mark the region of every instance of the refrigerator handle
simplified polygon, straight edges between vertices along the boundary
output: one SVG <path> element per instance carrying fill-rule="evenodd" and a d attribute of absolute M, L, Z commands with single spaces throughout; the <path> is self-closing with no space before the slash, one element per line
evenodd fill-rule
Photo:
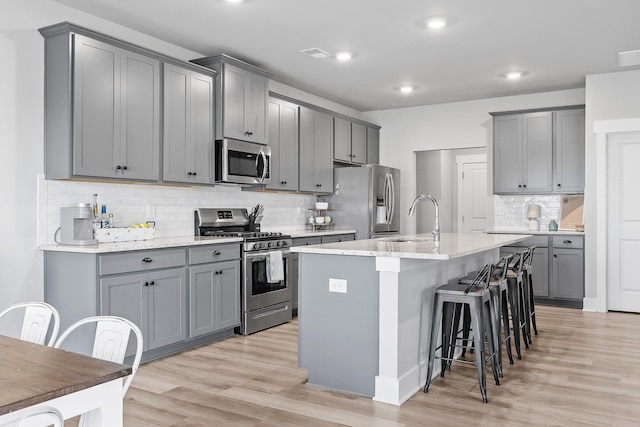
<path fill-rule="evenodd" d="M 384 197 L 384 202 L 385 216 L 384 223 L 388 225 L 389 211 L 389 174 L 387 173 L 385 174 L 384 183 L 384 187 L 383 191 Z"/>
<path fill-rule="evenodd" d="M 391 224 L 392 220 L 393 222 L 393 218 L 395 207 L 395 186 L 392 174 L 388 174 L 389 183 L 390 191 L 390 198 L 389 202 L 390 206 L 390 210 L 389 214 L 387 218 L 387 224 Z"/>

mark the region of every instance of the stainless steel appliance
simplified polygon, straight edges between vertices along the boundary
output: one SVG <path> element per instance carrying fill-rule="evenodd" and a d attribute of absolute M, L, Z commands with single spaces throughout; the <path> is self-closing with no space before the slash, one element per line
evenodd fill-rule
<path fill-rule="evenodd" d="M 61 207 L 60 214 L 61 223 L 60 228 L 60 244 L 65 245 L 95 245 L 98 241 L 94 239 L 93 230 L 93 212 L 89 203 L 82 203 L 76 206 L 66 207 Z"/>
<path fill-rule="evenodd" d="M 334 220 L 343 228 L 353 228 L 357 230 L 356 239 L 365 239 L 386 236 L 400 233 L 400 170 L 379 165 L 367 164 L 360 167 L 346 167 L 334 169 L 334 194 L 327 198 Z"/>
<path fill-rule="evenodd" d="M 215 181 L 221 183 L 258 184 L 266 184 L 270 183 L 270 168 L 271 148 L 265 145 L 232 139 L 215 140 Z"/>
<path fill-rule="evenodd" d="M 242 237 L 241 300 L 242 321 L 239 333 L 246 335 L 283 323 L 290 321 L 292 316 L 291 301 L 292 295 L 288 280 L 290 260 L 291 237 L 278 232 L 259 232 L 259 225 L 252 221 L 246 209 L 229 209 L 201 208 L 194 211 L 196 236 Z M 283 280 L 270 281 L 267 276 L 267 271 L 271 257 L 282 261 Z"/>

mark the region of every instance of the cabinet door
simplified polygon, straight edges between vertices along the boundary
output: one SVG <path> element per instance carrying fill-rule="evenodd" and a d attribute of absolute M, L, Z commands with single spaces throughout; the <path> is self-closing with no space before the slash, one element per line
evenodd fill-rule
<path fill-rule="evenodd" d="M 239 260 L 193 266 L 189 267 L 190 283 L 190 338 L 214 332 L 218 330 L 234 327 L 240 324 L 240 271 Z"/>
<path fill-rule="evenodd" d="M 352 158 L 351 145 L 351 122 L 339 117 L 334 117 L 334 159 L 340 161 L 347 162 L 351 162 Z"/>
<path fill-rule="evenodd" d="M 163 179 L 167 181 L 208 184 L 212 182 L 213 144 L 213 77 L 191 71 L 171 64 L 164 64 L 164 156 Z"/>
<path fill-rule="evenodd" d="M 537 248 L 534 250 L 532 263 L 533 273 L 533 290 L 534 296 L 545 297 L 549 297 L 549 248 Z"/>
<path fill-rule="evenodd" d="M 493 163 L 494 173 L 494 193 L 513 193 L 522 191 L 522 176 L 521 172 L 522 168 L 522 115 L 511 115 L 499 116 L 494 118 L 494 145 L 493 149 L 494 155 Z"/>
<path fill-rule="evenodd" d="M 367 156 L 366 163 L 373 164 L 379 164 L 379 135 L 380 131 L 378 129 L 367 127 Z"/>
<path fill-rule="evenodd" d="M 226 137 L 244 140 L 246 139 L 244 123 L 245 81 L 245 73 L 243 70 L 228 64 L 223 64 L 223 69 L 222 96 L 223 100 L 222 117 L 223 136 Z"/>
<path fill-rule="evenodd" d="M 298 302 L 299 288 L 298 283 L 299 271 L 298 267 L 299 255 L 298 253 L 292 253 L 290 256 L 289 274 L 288 278 L 289 282 L 292 292 L 292 312 L 295 312 L 296 315 L 299 314 L 299 309 Z"/>
<path fill-rule="evenodd" d="M 563 110 L 554 112 L 554 129 L 555 133 L 554 142 L 554 152 L 555 164 L 554 183 L 553 187 L 555 192 L 560 193 L 580 193 L 584 192 L 585 168 L 585 109 L 577 109 L 575 110 Z"/>
<path fill-rule="evenodd" d="M 308 108 L 300 107 L 300 129 L 299 152 L 299 187 L 300 191 L 312 192 L 316 190 L 315 159 L 315 139 L 316 113 Z"/>
<path fill-rule="evenodd" d="M 355 235 L 353 234 L 343 234 L 339 235 L 334 235 L 322 236 L 321 241 L 323 244 L 326 243 L 332 243 L 337 242 L 350 241 L 355 240 Z"/>
<path fill-rule="evenodd" d="M 116 155 L 119 155 L 120 137 L 120 49 L 110 45 L 79 35 L 74 35 L 73 114 L 73 174 L 83 176 L 117 178 L 116 167 Z"/>
<path fill-rule="evenodd" d="M 359 164 L 363 164 L 367 162 L 367 130 L 366 126 L 358 123 L 351 123 L 351 162 Z"/>
<path fill-rule="evenodd" d="M 143 347 L 144 351 L 149 350 L 149 342 L 147 312 L 146 308 L 147 304 L 147 296 L 145 282 L 148 286 L 147 273 L 141 273 L 100 279 L 100 315 L 106 315 L 123 317 L 135 323 L 141 330 L 143 337 Z M 127 351 L 127 355 L 131 355 L 135 353 L 135 346 L 132 345 Z"/>
<path fill-rule="evenodd" d="M 552 139 L 553 135 L 552 130 L 552 112 L 540 112 L 538 113 L 529 113 L 523 115 L 523 136 L 522 149 L 523 155 L 522 160 L 523 192 L 536 194 L 543 193 L 547 193 L 552 191 L 552 169 L 553 165 L 552 158 Z"/>
<path fill-rule="evenodd" d="M 315 171 L 316 181 L 314 193 L 331 193 L 333 190 L 333 157 L 332 153 L 333 141 L 333 117 L 323 113 L 317 113 L 316 118 L 315 141 Z"/>
<path fill-rule="evenodd" d="M 156 271 L 148 273 L 148 286 L 145 286 L 148 294 L 147 314 L 148 318 L 148 349 L 154 349 L 185 340 L 187 336 L 186 293 L 187 289 L 185 268 Z"/>
<path fill-rule="evenodd" d="M 268 120 L 267 115 L 268 81 L 266 78 L 247 72 L 245 80 L 245 132 L 249 133 L 247 140 L 259 143 L 267 144 L 267 126 Z"/>
<path fill-rule="evenodd" d="M 551 290 L 553 298 L 559 298 L 577 300 L 584 298 L 584 265 L 583 250 L 569 249 L 553 248 Z"/>
<path fill-rule="evenodd" d="M 269 99 L 269 144 L 271 148 L 271 183 L 266 187 L 275 190 L 289 190 L 294 191 L 298 190 L 298 148 L 299 144 L 298 123 L 298 106 L 289 102 L 273 98 Z"/>
<path fill-rule="evenodd" d="M 251 73 L 229 64 L 223 64 L 223 112 L 223 135 L 226 137 L 262 143 L 267 143 L 267 108 L 268 82 L 266 78 Z"/>
<path fill-rule="evenodd" d="M 160 66 L 159 61 L 148 57 L 123 50 L 121 62 L 121 82 L 120 135 L 120 156 L 116 155 L 117 162 L 115 167 L 122 166 L 120 178 L 130 179 L 151 180 L 157 181 L 160 177 L 159 171 L 160 147 Z"/>

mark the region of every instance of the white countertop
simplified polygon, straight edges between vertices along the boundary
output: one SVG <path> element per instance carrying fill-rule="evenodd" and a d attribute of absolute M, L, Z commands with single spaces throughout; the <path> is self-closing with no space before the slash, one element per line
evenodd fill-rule
<path fill-rule="evenodd" d="M 321 254 L 384 257 L 420 259 L 429 260 L 448 260 L 512 244 L 530 238 L 531 234 L 496 234 L 474 233 L 441 233 L 439 245 L 434 242 L 430 233 L 414 235 L 405 235 L 390 237 L 306 246 L 292 247 L 291 252 Z M 404 239 L 409 241 L 398 242 L 397 239 Z"/>
<path fill-rule="evenodd" d="M 226 237 L 203 237 L 185 236 L 183 237 L 155 238 L 150 240 L 138 241 L 103 243 L 87 246 L 51 245 L 43 245 L 39 246 L 39 250 L 50 251 L 81 253 L 93 253 L 97 254 L 102 253 L 118 252 L 140 250 L 159 249 L 175 247 L 192 246 L 212 244 L 231 243 L 237 243 L 242 242 L 242 238 L 234 237 L 230 238 Z"/>
<path fill-rule="evenodd" d="M 487 230 L 486 233 L 493 234 L 518 234 L 541 235 L 584 235 L 584 232 L 580 232 L 573 230 L 562 230 L 554 231 L 542 230 L 538 231 L 520 230 Z"/>

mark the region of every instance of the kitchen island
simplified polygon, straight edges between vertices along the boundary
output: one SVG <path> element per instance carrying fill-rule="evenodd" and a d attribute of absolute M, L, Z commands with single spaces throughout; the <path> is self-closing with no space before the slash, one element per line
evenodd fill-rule
<path fill-rule="evenodd" d="M 426 378 L 434 289 L 451 279 L 463 276 L 499 258 L 499 248 L 527 239 L 529 235 L 471 233 L 467 234 L 443 234 L 439 242 L 435 242 L 430 234 L 392 237 L 297 247 L 290 249 L 300 254 L 299 261 L 299 366 L 309 371 L 309 384 L 329 389 L 370 396 L 375 400 L 400 406 L 422 387 Z"/>

